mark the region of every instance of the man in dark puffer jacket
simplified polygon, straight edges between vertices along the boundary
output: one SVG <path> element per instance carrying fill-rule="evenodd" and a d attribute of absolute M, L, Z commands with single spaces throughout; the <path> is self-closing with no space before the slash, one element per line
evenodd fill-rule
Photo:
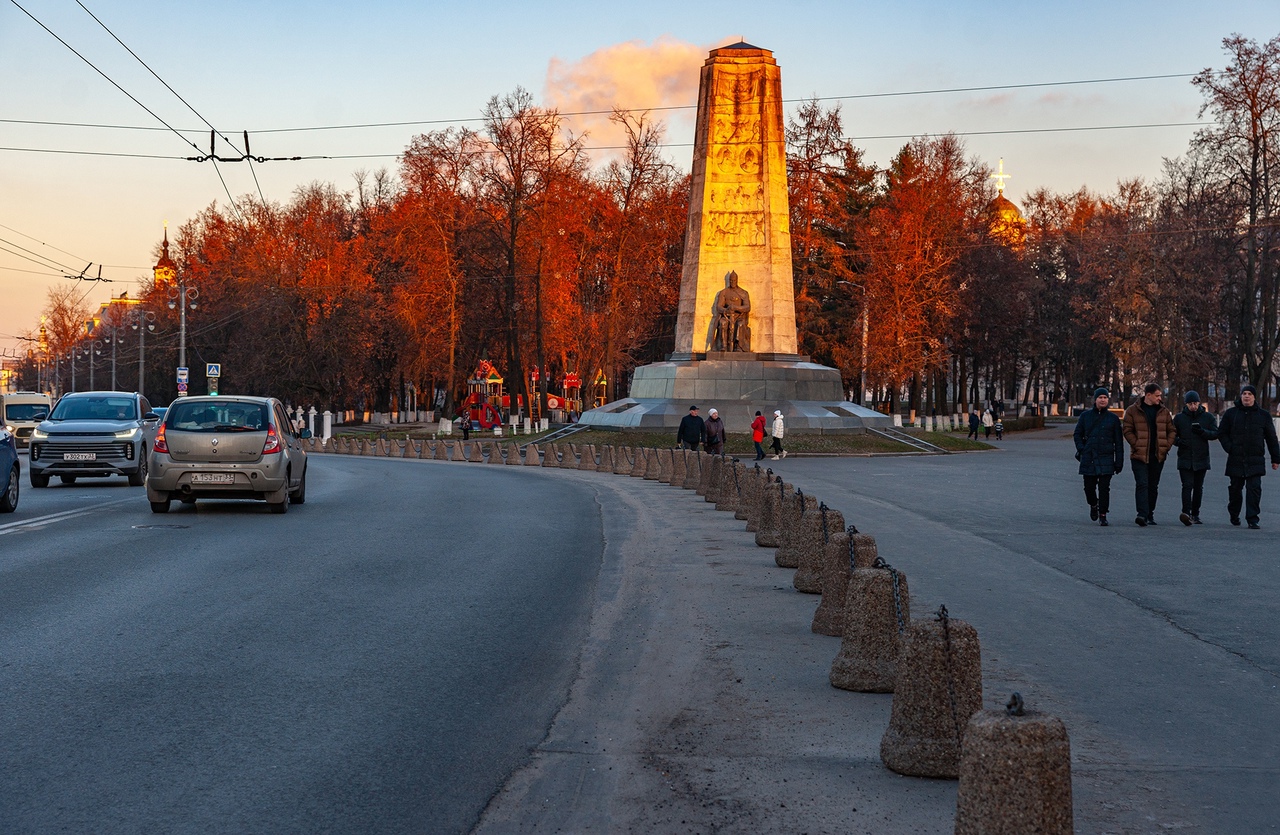
<path fill-rule="evenodd" d="M 1199 515 L 1202 500 L 1204 478 L 1210 467 L 1209 441 L 1218 438 L 1218 428 L 1214 417 L 1202 407 L 1198 391 L 1187 391 L 1184 397 L 1184 409 L 1173 418 L 1176 431 L 1175 445 L 1178 449 L 1177 465 L 1182 487 L 1182 509 L 1179 518 L 1183 525 L 1202 524 Z"/>
<path fill-rule="evenodd" d="M 1099 522 L 1100 526 L 1107 526 L 1111 478 L 1122 471 L 1124 446 L 1122 428 L 1119 418 L 1108 410 L 1110 392 L 1105 388 L 1099 388 L 1094 391 L 1095 406 L 1081 414 L 1074 431 L 1076 458 L 1080 463 L 1079 472 L 1084 478 L 1084 491 L 1090 507 L 1090 518 Z"/>
<path fill-rule="evenodd" d="M 1224 414 L 1219 429 L 1219 441 L 1228 456 L 1224 473 L 1230 478 L 1228 509 L 1232 525 L 1239 525 L 1243 491 L 1247 524 L 1250 529 L 1259 529 L 1261 493 L 1261 479 L 1266 473 L 1266 455 L 1269 451 L 1272 470 L 1280 468 L 1280 446 L 1272 417 L 1257 405 L 1256 390 L 1253 385 L 1244 385 L 1235 405 Z"/>

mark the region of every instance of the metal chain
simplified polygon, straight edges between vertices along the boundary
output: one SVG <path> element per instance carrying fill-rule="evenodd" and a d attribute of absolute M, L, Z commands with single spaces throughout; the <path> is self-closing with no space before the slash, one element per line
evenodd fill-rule
<path fill-rule="evenodd" d="M 776 480 L 779 487 L 779 498 L 780 504 L 785 498 L 785 485 L 781 476 L 777 476 Z"/>
<path fill-rule="evenodd" d="M 952 647 L 950 635 L 949 618 L 945 605 L 941 605 L 937 611 L 937 618 L 942 625 L 944 641 L 946 679 L 953 723 L 955 727 L 957 746 L 961 743 L 963 732 L 960 722 L 955 691 L 952 657 Z"/>
<path fill-rule="evenodd" d="M 905 632 L 905 624 L 902 609 L 900 587 L 900 573 L 885 561 L 883 557 L 878 555 L 872 567 L 889 571 L 891 576 L 891 580 L 897 627 L 899 634 Z M 850 571 L 854 570 L 854 546 L 852 532 L 849 537 Z M 849 530 L 856 533 L 856 528 L 851 525 Z"/>
<path fill-rule="evenodd" d="M 828 507 L 822 502 L 819 509 L 821 513 L 821 520 L 823 540 L 824 545 L 829 543 L 829 536 L 827 516 Z"/>
<path fill-rule="evenodd" d="M 795 496 L 799 504 L 799 515 L 802 520 L 805 512 L 805 499 L 802 488 L 795 491 Z"/>
<path fill-rule="evenodd" d="M 740 499 L 742 493 L 741 485 L 739 481 L 739 475 L 737 467 L 738 460 L 736 458 L 730 465 L 733 474 L 735 490 Z"/>

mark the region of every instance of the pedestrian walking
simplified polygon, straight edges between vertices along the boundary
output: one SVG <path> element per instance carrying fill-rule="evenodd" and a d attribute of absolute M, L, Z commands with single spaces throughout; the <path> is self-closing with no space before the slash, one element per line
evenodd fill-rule
<path fill-rule="evenodd" d="M 763 446 L 763 442 L 765 435 L 765 420 L 760 411 L 756 411 L 754 419 L 751 426 L 752 430 L 752 437 L 756 450 L 756 456 L 754 460 L 757 461 L 764 459 L 765 455 Z"/>
<path fill-rule="evenodd" d="M 460 428 L 464 441 L 469 439 L 469 435 L 471 428 L 471 420 L 470 413 L 465 410 L 460 414 L 459 421 Z"/>
<path fill-rule="evenodd" d="M 996 440 L 1000 442 L 1003 438 L 1004 425 L 1001 419 L 997 418 L 994 424 L 994 428 L 996 435 Z"/>
<path fill-rule="evenodd" d="M 1075 457 L 1080 463 L 1079 472 L 1084 478 L 1084 492 L 1090 508 L 1090 518 L 1103 526 L 1108 526 L 1107 514 L 1109 510 L 1111 478 L 1123 470 L 1123 433 L 1120 419 L 1109 410 L 1109 390 L 1100 387 L 1094 391 L 1094 407 L 1081 414 L 1074 431 Z"/>
<path fill-rule="evenodd" d="M 1217 438 L 1227 454 L 1225 473 L 1230 480 L 1228 510 L 1231 524 L 1239 526 L 1243 499 L 1246 520 L 1250 529 L 1260 528 L 1261 479 L 1266 474 L 1266 454 L 1270 455 L 1272 470 L 1280 469 L 1280 445 L 1273 420 L 1269 414 L 1258 406 L 1255 387 L 1251 385 L 1244 385 L 1235 403 L 1223 416 Z"/>
<path fill-rule="evenodd" d="M 720 418 L 717 409 L 711 407 L 708 417 L 704 425 L 705 447 L 707 452 L 714 454 L 721 454 L 726 440 L 726 433 L 724 423 Z"/>
<path fill-rule="evenodd" d="M 775 410 L 772 428 L 772 434 L 773 438 L 771 447 L 774 453 L 771 460 L 777 460 L 780 458 L 785 458 L 787 453 L 783 447 L 782 440 L 785 433 L 784 419 L 781 410 Z"/>
<path fill-rule="evenodd" d="M 984 428 L 984 439 L 989 439 L 994 425 L 994 415 L 992 409 L 988 408 L 982 413 L 982 424 Z"/>
<path fill-rule="evenodd" d="M 705 433 L 705 425 L 703 420 L 699 415 L 697 405 L 691 405 L 688 414 L 682 418 L 677 434 L 677 446 L 684 449 L 696 451 L 703 441 Z"/>
<path fill-rule="evenodd" d="M 970 411 L 968 418 L 968 423 L 969 431 L 965 439 L 971 438 L 976 441 L 978 438 L 978 433 L 982 423 L 977 406 Z"/>
<path fill-rule="evenodd" d="M 1158 485 L 1165 460 L 1172 447 L 1176 433 L 1171 412 L 1163 406 L 1163 393 L 1156 383 L 1145 385 L 1143 397 L 1127 408 L 1121 421 L 1124 437 L 1130 448 L 1130 463 L 1135 479 L 1136 524 L 1143 527 L 1155 524 L 1154 513 L 1158 497 Z"/>
<path fill-rule="evenodd" d="M 1179 520 L 1185 525 L 1202 524 L 1199 515 L 1201 508 L 1205 475 L 1210 468 L 1210 441 L 1218 438 L 1218 428 L 1216 420 L 1207 410 L 1203 409 L 1198 392 L 1191 390 L 1184 394 L 1184 408 L 1173 418 L 1176 432 L 1175 443 L 1178 449 L 1177 465 L 1182 487 L 1182 506 Z"/>

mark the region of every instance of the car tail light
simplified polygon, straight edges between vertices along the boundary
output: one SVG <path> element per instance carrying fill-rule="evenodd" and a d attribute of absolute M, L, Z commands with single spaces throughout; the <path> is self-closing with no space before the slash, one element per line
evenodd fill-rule
<path fill-rule="evenodd" d="M 169 453 L 165 436 L 165 427 L 162 423 L 158 428 L 153 445 L 153 451 L 163 453 Z"/>
<path fill-rule="evenodd" d="M 274 425 L 269 424 L 266 440 L 261 454 L 281 453 L 281 447 L 278 434 Z"/>

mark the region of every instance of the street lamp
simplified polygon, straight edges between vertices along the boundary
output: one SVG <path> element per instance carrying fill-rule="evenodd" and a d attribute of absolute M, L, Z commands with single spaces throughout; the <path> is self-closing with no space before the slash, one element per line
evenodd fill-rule
<path fill-rule="evenodd" d="M 101 355 L 101 341 L 95 339 L 80 344 L 77 348 L 80 355 L 88 358 L 89 364 L 89 391 L 95 390 L 94 375 L 94 356 Z"/>
<path fill-rule="evenodd" d="M 170 257 L 166 226 L 161 256 L 153 270 L 155 284 L 166 286 L 169 298 L 168 305 L 169 309 L 178 309 L 180 318 L 179 349 L 179 369 L 187 369 L 185 350 L 186 336 L 186 314 L 188 309 L 197 309 L 198 288 L 188 287 L 185 277 L 179 277 L 176 265 Z M 186 393 L 184 381 L 180 379 L 178 395 L 183 397 Z"/>
<path fill-rule="evenodd" d="M 145 336 L 146 332 L 155 330 L 155 314 L 138 307 L 130 312 L 128 320 L 132 329 L 138 332 L 139 342 L 138 376 L 137 389 L 138 394 L 144 394 L 145 368 Z"/>

